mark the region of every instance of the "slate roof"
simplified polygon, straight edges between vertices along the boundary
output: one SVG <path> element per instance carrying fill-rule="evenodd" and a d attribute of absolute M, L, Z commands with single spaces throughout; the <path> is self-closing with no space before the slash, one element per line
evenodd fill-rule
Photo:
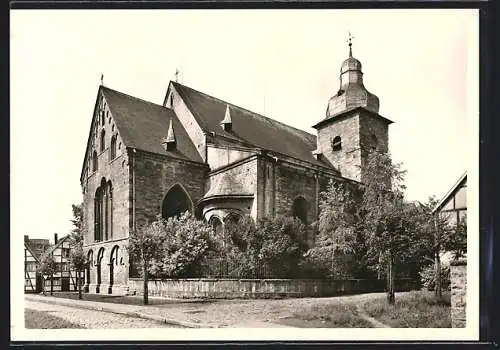
<path fill-rule="evenodd" d="M 227 172 L 225 172 L 220 175 L 211 177 L 210 180 L 210 188 L 204 196 L 204 198 L 207 198 L 215 196 L 227 196 L 236 195 L 251 196 L 254 194 L 247 190 L 243 184 L 235 179 L 233 175 Z"/>
<path fill-rule="evenodd" d="M 29 244 L 30 243 L 25 241 L 24 244 L 25 247 L 30 253 L 37 263 L 41 262 L 40 261 L 40 256 L 37 255 L 33 249 Z"/>
<path fill-rule="evenodd" d="M 321 166 L 332 168 L 331 165 L 317 160 L 312 153 L 316 148 L 316 136 L 237 106 L 208 95 L 176 82 L 171 82 L 192 113 L 202 129 L 209 132 L 214 132 L 227 138 L 266 150 L 273 151 Z M 232 122 L 232 132 L 225 131 L 220 124 L 224 117 L 227 105 L 229 105 Z"/>
<path fill-rule="evenodd" d="M 46 249 L 46 251 L 40 256 L 39 260 L 42 261 L 49 255 L 53 253 L 56 249 L 60 247 L 63 243 L 65 241 L 71 236 L 69 234 L 65 236 L 59 239 L 58 239 L 57 243 L 52 245 Z"/>
<path fill-rule="evenodd" d="M 29 238 L 24 241 L 25 246 L 35 258 L 38 262 L 43 254 L 46 250 L 50 248 L 50 244 L 48 240 L 44 239 L 29 239 Z"/>
<path fill-rule="evenodd" d="M 163 106 L 137 98 L 115 90 L 105 87 L 101 87 L 121 138 L 125 146 L 158 154 L 168 155 L 177 158 L 194 161 L 202 163 L 203 161 L 201 157 L 178 118 L 172 110 Z M 167 137 L 169 125 L 171 118 L 173 122 L 173 127 L 176 138 L 176 149 L 167 152 L 162 145 L 162 139 Z"/>

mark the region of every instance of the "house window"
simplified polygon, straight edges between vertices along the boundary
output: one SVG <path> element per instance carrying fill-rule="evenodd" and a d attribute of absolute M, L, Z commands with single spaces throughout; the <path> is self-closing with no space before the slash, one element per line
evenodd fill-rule
<path fill-rule="evenodd" d="M 105 148 L 105 132 L 103 129 L 101 133 L 100 144 L 100 151 L 103 152 Z"/>
<path fill-rule="evenodd" d="M 112 160 L 116 158 L 116 135 L 113 135 L 111 139 L 110 148 L 110 160 Z"/>
<path fill-rule="evenodd" d="M 92 168 L 94 172 L 98 170 L 98 164 L 97 153 L 98 152 L 94 151 L 92 157 Z"/>
<path fill-rule="evenodd" d="M 170 96 L 170 107 L 173 108 L 173 102 L 174 98 L 172 93 Z"/>
<path fill-rule="evenodd" d="M 333 139 L 332 144 L 332 150 L 337 151 L 341 149 L 342 148 L 341 141 L 341 137 L 339 136 L 337 136 Z"/>

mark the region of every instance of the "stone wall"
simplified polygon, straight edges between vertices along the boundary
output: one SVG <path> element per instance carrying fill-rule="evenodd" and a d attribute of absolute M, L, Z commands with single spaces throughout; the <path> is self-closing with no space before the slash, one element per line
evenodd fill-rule
<path fill-rule="evenodd" d="M 157 296 L 175 298 L 195 298 L 228 299 L 238 298 L 253 299 L 262 299 L 292 297 L 323 297 L 350 294 L 373 292 L 384 292 L 386 284 L 385 280 L 366 280 L 361 279 L 337 280 L 293 279 L 216 279 L 202 278 L 200 279 L 177 279 L 155 280 L 149 281 L 148 290 L 150 296 Z M 143 279 L 129 279 L 129 293 L 143 295 Z M 411 280 L 396 280 L 396 291 L 406 291 L 418 288 L 417 284 Z"/>
<path fill-rule="evenodd" d="M 361 157 L 361 153 L 359 147 L 360 142 L 359 125 L 359 115 L 356 113 L 344 117 L 336 119 L 322 126 L 318 129 L 317 148 L 330 163 L 340 172 L 343 177 L 359 181 L 361 177 L 360 171 Z M 332 140 L 337 136 L 341 136 L 341 150 L 332 150 Z"/>
<path fill-rule="evenodd" d="M 103 123 L 100 115 L 96 115 L 93 120 L 86 165 L 84 167 L 84 176 L 82 180 L 83 204 L 83 221 L 87 229 L 84 235 L 84 249 L 88 257 L 92 257 L 92 266 L 89 274 L 85 272 L 85 291 L 95 292 L 97 288 L 97 267 L 95 266 L 98 253 L 102 247 L 103 255 L 101 267 L 101 283 L 98 289 L 107 293 L 109 288 L 110 280 L 110 252 L 115 245 L 119 246 L 118 255 L 119 253 L 118 266 L 114 266 L 113 274 L 115 289 L 126 286 L 128 278 L 128 260 L 125 247 L 130 229 L 130 188 L 131 180 L 130 176 L 129 152 L 123 143 L 110 111 L 105 107 L 105 118 Z M 107 241 L 96 242 L 94 232 L 95 227 L 94 202 L 96 192 L 103 179 L 112 183 L 112 193 L 111 228 L 110 234 Z M 116 144 L 116 157 L 111 160 L 110 153 L 111 138 L 113 134 L 117 139 Z M 98 166 L 97 171 L 93 171 L 92 164 L 92 152 L 97 151 Z M 105 145 L 102 152 L 100 134 L 104 129 L 105 135 Z"/>
<path fill-rule="evenodd" d="M 232 145 L 219 145 L 209 144 L 207 147 L 207 162 L 209 165 L 211 170 L 216 170 L 220 168 L 257 153 L 253 150 L 250 150 L 239 147 Z"/>
<path fill-rule="evenodd" d="M 205 176 L 208 170 L 206 164 L 187 161 L 141 151 L 137 151 L 135 158 L 135 222 L 137 229 L 147 223 L 155 220 L 157 215 L 161 214 L 163 201 L 169 189 L 176 184 L 180 184 L 187 193 L 192 203 L 194 208 L 198 200 L 202 198 L 205 185 Z"/>
<path fill-rule="evenodd" d="M 462 328 L 466 326 L 466 301 L 467 279 L 467 262 L 464 258 L 456 261 L 452 261 L 450 264 L 451 292 L 451 308 L 452 328 Z"/>
<path fill-rule="evenodd" d="M 207 156 L 206 151 L 206 137 L 204 132 L 189 109 L 186 104 L 172 84 L 170 84 L 171 92 L 172 97 L 173 95 L 173 106 L 169 107 L 174 110 L 174 111 L 186 131 L 190 137 L 193 143 L 197 149 L 203 160 L 206 161 Z"/>
<path fill-rule="evenodd" d="M 106 242 L 102 242 L 91 244 L 86 247 L 87 252 L 91 258 L 90 265 L 90 269 L 85 271 L 85 283 L 84 290 L 91 293 L 112 294 L 125 294 L 127 287 L 127 283 L 129 275 L 129 258 L 127 248 L 128 238 L 124 239 L 116 240 Z M 101 250 L 102 257 L 100 271 L 102 283 L 98 284 L 98 272 L 97 259 Z M 111 263 L 113 263 L 113 267 L 111 269 Z M 113 257 L 111 255 L 113 251 Z M 117 248 L 113 250 L 116 246 Z"/>
<path fill-rule="evenodd" d="M 128 237 L 129 229 L 129 160 L 127 149 L 123 144 L 119 133 L 114 123 L 112 115 L 108 114 L 103 126 L 98 117 L 95 118 L 90 137 L 89 153 L 85 167 L 85 175 L 82 183 L 84 222 L 88 229 L 84 239 L 84 245 L 94 243 L 94 200 L 97 188 L 101 185 L 102 178 L 106 181 L 111 181 L 113 190 L 112 229 L 112 235 L 109 239 L 119 239 Z M 116 157 L 110 160 L 110 151 L 109 149 L 112 135 L 117 136 L 116 151 Z M 95 149 L 98 155 L 98 170 L 93 172 L 91 156 Z M 101 152 L 100 137 L 100 132 L 105 130 L 105 148 Z"/>
<path fill-rule="evenodd" d="M 271 173 L 275 182 L 273 189 L 275 193 L 274 200 L 275 214 L 287 216 L 292 214 L 292 206 L 295 199 L 300 196 L 304 197 L 308 204 L 307 217 L 307 224 L 309 225 L 316 221 L 318 217 L 319 193 L 325 189 L 329 178 L 322 174 L 305 168 L 303 169 L 289 165 L 285 163 L 279 163 L 274 166 L 274 172 Z"/>
<path fill-rule="evenodd" d="M 388 125 L 383 119 L 376 117 L 362 110 L 348 113 L 335 118 L 318 129 L 318 149 L 328 161 L 332 163 L 334 167 L 340 171 L 342 176 L 358 181 L 362 181 L 362 167 L 366 166 L 367 152 L 371 150 L 376 144 L 376 148 L 383 152 L 388 152 Z M 332 139 L 337 136 L 341 136 L 341 149 L 337 150 L 332 150 Z"/>

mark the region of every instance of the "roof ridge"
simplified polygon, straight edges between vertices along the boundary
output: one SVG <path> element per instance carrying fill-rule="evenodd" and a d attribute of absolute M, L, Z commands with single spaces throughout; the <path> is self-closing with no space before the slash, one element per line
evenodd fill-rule
<path fill-rule="evenodd" d="M 126 93 L 113 89 L 112 89 L 108 87 L 102 86 L 102 88 L 108 90 L 125 96 L 129 98 L 133 99 L 150 104 L 167 109 L 169 109 L 169 108 L 160 104 L 143 99 Z"/>
<path fill-rule="evenodd" d="M 33 257 L 38 263 L 40 262 L 39 258 L 34 252 L 34 248 L 32 248 L 30 244 L 28 243 L 30 242 L 25 241 L 24 244 L 25 248 L 28 249 L 28 250 Z"/>
<path fill-rule="evenodd" d="M 41 256 L 40 260 L 42 260 L 47 256 L 50 254 L 52 254 L 55 250 L 61 246 L 64 241 L 70 237 L 70 234 L 66 234 L 66 235 L 60 238 L 57 242 L 50 246 L 49 247 L 46 251 L 41 254 Z"/>
<path fill-rule="evenodd" d="M 230 105 L 231 107 L 235 107 L 248 113 L 253 114 L 265 120 L 274 122 L 282 125 L 286 127 L 308 135 L 315 138 L 317 137 L 315 135 L 304 130 L 294 127 L 290 125 L 269 117 L 267 117 L 259 113 L 252 111 L 248 109 L 234 104 L 211 95 L 195 89 L 189 86 L 176 82 L 172 81 L 173 84 L 190 89 L 196 92 L 223 103 Z"/>

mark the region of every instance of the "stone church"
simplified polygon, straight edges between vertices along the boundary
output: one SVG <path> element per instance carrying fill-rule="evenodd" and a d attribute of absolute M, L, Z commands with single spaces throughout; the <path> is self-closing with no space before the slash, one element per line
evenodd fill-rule
<path fill-rule="evenodd" d="M 103 86 L 99 86 L 80 179 L 84 201 L 84 218 L 87 229 L 84 244 L 90 263 L 86 275 L 85 289 L 92 293 L 121 294 L 127 292 L 130 266 L 126 249 L 129 233 L 152 221 L 159 214 L 166 218 L 188 211 L 210 223 L 217 230 L 223 230 L 225 223 L 243 214 L 249 214 L 255 219 L 285 215 L 293 215 L 309 225 L 318 219 L 318 195 L 329 180 L 363 182 L 363 168 L 368 152 L 374 148 L 386 153 L 388 146 L 388 127 L 391 121 L 379 115 L 379 98 L 364 88 L 361 62 L 352 56 L 352 50 L 349 44 L 349 57 L 341 64 L 339 88 L 328 102 L 325 116 L 313 126 L 318 132 L 314 135 L 245 109 L 176 82 L 170 82 L 162 105 L 152 103 Z"/>

